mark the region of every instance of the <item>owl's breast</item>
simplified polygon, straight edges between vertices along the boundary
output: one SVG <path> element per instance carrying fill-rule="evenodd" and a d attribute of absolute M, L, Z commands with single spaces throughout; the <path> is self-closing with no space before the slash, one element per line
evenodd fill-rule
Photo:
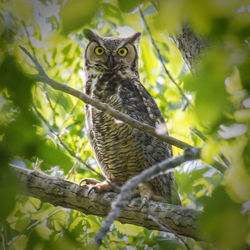
<path fill-rule="evenodd" d="M 86 119 L 88 136 L 96 158 L 103 174 L 120 185 L 124 184 L 128 179 L 154 164 L 170 156 L 168 148 L 166 144 L 147 134 L 131 127 L 127 124 L 117 120 L 111 116 L 86 104 Z M 152 98 L 138 80 L 120 78 L 116 75 L 110 75 L 109 79 L 104 77 L 97 79 L 92 79 L 87 86 L 87 94 L 101 101 L 139 121 L 154 126 L 157 120 L 163 120 L 160 112 Z"/>
<path fill-rule="evenodd" d="M 108 103 L 109 101 L 108 99 L 112 96 L 117 94 L 120 83 L 120 78 L 119 76 L 118 78 L 116 74 L 107 73 L 97 76 L 89 77 L 89 78 L 86 84 L 86 94 L 87 94 L 103 102 Z"/>

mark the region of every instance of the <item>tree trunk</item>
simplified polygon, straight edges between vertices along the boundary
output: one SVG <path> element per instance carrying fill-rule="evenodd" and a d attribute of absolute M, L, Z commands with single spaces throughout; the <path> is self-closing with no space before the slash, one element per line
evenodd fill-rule
<path fill-rule="evenodd" d="M 195 60 L 198 59 L 202 51 L 207 46 L 204 40 L 201 40 L 190 28 L 187 24 L 183 26 L 182 30 L 177 36 L 173 35 L 173 38 L 176 44 L 182 55 L 182 56 L 188 67 L 192 72 L 194 72 L 195 64 Z"/>

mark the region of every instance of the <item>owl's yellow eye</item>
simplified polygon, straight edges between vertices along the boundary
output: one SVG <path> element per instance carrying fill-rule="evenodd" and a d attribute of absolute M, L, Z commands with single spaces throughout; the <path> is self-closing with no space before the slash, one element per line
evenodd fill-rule
<path fill-rule="evenodd" d="M 97 46 L 94 51 L 95 51 L 96 54 L 99 55 L 99 56 L 104 54 L 104 48 L 100 46 Z"/>
<path fill-rule="evenodd" d="M 117 51 L 118 55 L 122 56 L 122 57 L 126 56 L 128 52 L 127 48 L 123 47 L 121 48 Z"/>

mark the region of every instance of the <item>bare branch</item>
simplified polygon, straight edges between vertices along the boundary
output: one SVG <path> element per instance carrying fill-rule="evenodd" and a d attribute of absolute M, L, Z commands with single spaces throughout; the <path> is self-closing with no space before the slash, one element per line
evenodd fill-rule
<path fill-rule="evenodd" d="M 7 250 L 7 239 L 5 226 L 4 221 L 1 226 L 1 230 L 2 244 L 3 250 Z"/>
<path fill-rule="evenodd" d="M 17 175 L 24 189 L 21 189 L 20 192 L 39 199 L 45 202 L 48 202 L 56 206 L 61 206 L 67 208 L 71 208 L 82 212 L 88 214 L 104 217 L 109 213 L 112 202 L 117 198 L 117 194 L 113 192 L 96 193 L 92 191 L 88 196 L 88 185 L 81 186 L 76 183 L 60 178 L 56 178 L 37 171 L 27 169 L 16 166 L 10 166 Z M 180 235 L 191 237 L 198 240 L 201 240 L 200 234 L 197 226 L 201 212 L 193 209 L 183 207 L 160 202 L 150 201 L 149 212 L 153 215 L 158 217 L 163 223 L 167 225 Z M 163 230 L 153 221 L 148 219 L 147 209 L 139 210 L 141 203 L 140 198 L 134 198 L 123 210 L 116 219 L 121 222 L 132 224 L 155 230 Z"/>
<path fill-rule="evenodd" d="M 165 225 L 156 217 L 149 213 L 148 216 L 151 219 L 157 224 L 158 224 L 160 228 L 164 231 L 168 231 L 173 234 L 174 234 L 176 238 L 177 238 L 184 244 L 187 249 L 187 250 L 191 250 L 189 246 L 185 241 L 185 239 L 183 239 L 183 237 L 179 235 L 172 229 L 166 225 Z"/>
<path fill-rule="evenodd" d="M 128 124 L 132 127 L 141 130 L 154 136 L 166 142 L 179 148 L 184 149 L 192 147 L 192 146 L 184 142 L 170 136 L 167 133 L 163 134 L 158 134 L 155 130 L 155 128 L 149 125 L 140 122 L 134 119 L 129 116 L 114 109 L 105 103 L 100 102 L 96 99 L 92 98 L 85 94 L 68 86 L 58 82 L 48 77 L 39 63 L 26 49 L 20 46 L 20 47 L 24 52 L 32 60 L 36 67 L 39 73 L 38 75 L 33 75 L 34 80 L 49 84 L 53 88 L 64 92 L 79 99 L 84 102 L 91 105 L 97 109 L 102 111 L 110 115 L 115 118 L 124 122 Z"/>
<path fill-rule="evenodd" d="M 36 68 L 40 74 L 45 75 L 46 75 L 45 71 L 44 70 L 40 64 L 30 53 L 27 49 L 19 45 L 19 46 L 23 51 L 27 56 L 28 54 L 28 56 L 34 64 L 35 64 Z"/>
<path fill-rule="evenodd" d="M 154 165 L 128 180 L 121 188 L 121 192 L 119 194 L 117 198 L 112 205 L 112 209 L 104 221 L 103 224 L 95 238 L 96 244 L 101 244 L 103 238 L 109 230 L 110 227 L 114 220 L 118 218 L 121 212 L 126 206 L 131 195 L 133 190 L 135 190 L 138 185 L 150 179 L 158 174 L 162 172 L 180 165 L 185 162 L 190 160 L 194 160 L 200 158 L 200 148 L 189 148 L 191 149 L 186 149 L 183 155 L 174 158 L 168 159 L 159 163 Z"/>

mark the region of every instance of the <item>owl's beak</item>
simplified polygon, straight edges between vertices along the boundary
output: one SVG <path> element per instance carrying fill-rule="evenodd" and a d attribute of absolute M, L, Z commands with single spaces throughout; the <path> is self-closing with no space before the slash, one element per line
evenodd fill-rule
<path fill-rule="evenodd" d="M 110 56 L 109 54 L 107 64 L 110 69 L 113 68 L 114 64 L 114 58 L 111 54 Z"/>

